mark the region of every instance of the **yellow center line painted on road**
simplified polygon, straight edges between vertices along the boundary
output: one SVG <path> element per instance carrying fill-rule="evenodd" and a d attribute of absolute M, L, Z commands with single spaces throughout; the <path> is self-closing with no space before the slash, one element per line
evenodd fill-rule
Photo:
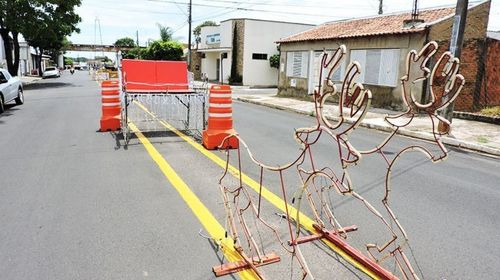
<path fill-rule="evenodd" d="M 212 161 L 224 169 L 226 168 L 226 161 L 222 159 L 212 152 L 206 149 L 200 144 L 171 125 L 163 120 L 159 119 L 145 107 L 140 103 L 135 101 L 133 102 L 148 114 L 154 118 L 166 128 L 173 132 L 188 143 L 193 147 Z M 338 246 L 325 239 L 321 240 L 339 255 L 361 271 L 373 279 L 380 279 L 375 274 L 343 251 Z M 263 186 L 262 189 L 262 197 L 268 201 L 281 211 L 286 213 L 285 201 L 275 194 Z M 312 219 L 300 212 L 299 213 L 301 226 L 312 233 L 316 232 L 312 225 L 316 223 Z M 241 171 L 241 173 L 243 182 L 252 189 L 257 192 L 259 192 L 260 187 L 259 183 L 254 180 Z M 228 172 L 235 177 L 239 179 L 239 170 L 235 167 L 229 164 L 228 168 Z M 291 218 L 297 216 L 297 209 L 289 204 L 287 204 Z"/>
<path fill-rule="evenodd" d="M 165 159 L 144 135 L 131 121 L 129 125 L 137 136 L 139 140 L 145 148 L 150 156 L 156 163 L 165 176 L 189 207 L 206 230 L 214 240 L 220 240 L 223 253 L 230 262 L 239 261 L 242 259 L 233 246 L 234 242 L 232 238 L 225 238 L 226 231 L 208 209 L 193 192 Z M 252 269 L 239 272 L 239 276 L 244 280 L 259 279 L 259 278 Z"/>

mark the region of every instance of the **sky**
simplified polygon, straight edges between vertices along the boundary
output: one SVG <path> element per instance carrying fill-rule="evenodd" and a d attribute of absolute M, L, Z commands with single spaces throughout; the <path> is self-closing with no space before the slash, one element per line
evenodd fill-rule
<path fill-rule="evenodd" d="M 72 34 L 69 39 L 74 43 L 91 44 L 113 44 L 118 38 L 130 37 L 135 39 L 138 32 L 140 45 L 145 45 L 147 41 L 159 39 L 158 24 L 170 27 L 174 32 L 174 38 L 182 42 L 188 42 L 188 0 L 83 0 L 81 6 L 75 9 L 83 20 L 78 26 L 82 32 Z M 379 0 L 322 1 L 318 0 L 193 0 L 192 15 L 192 28 L 207 20 L 218 22 L 232 18 L 250 18 L 316 24 L 344 19 L 377 15 L 379 7 Z M 413 0 L 383 0 L 383 14 L 412 10 Z M 500 30 L 500 0 L 492 0 L 488 29 L 492 31 Z M 435 7 L 456 5 L 456 0 L 418 0 L 419 9 Z M 69 52 L 65 55 L 72 57 L 82 56 L 92 58 L 96 54 L 87 52 Z M 481 1 L 469 0 L 469 4 Z M 106 52 L 105 55 L 113 56 Z"/>

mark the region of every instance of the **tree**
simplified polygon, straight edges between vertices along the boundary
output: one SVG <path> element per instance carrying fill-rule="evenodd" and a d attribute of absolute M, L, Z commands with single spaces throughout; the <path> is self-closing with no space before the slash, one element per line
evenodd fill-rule
<path fill-rule="evenodd" d="M 76 28 L 76 24 L 82 19 L 73 11 L 75 7 L 81 5 L 81 0 L 2 0 L 0 3 L 0 35 L 4 42 L 8 70 L 12 75 L 16 75 L 19 67 L 19 48 L 18 35 L 21 33 L 31 46 L 35 47 L 40 54 L 38 65 L 41 65 L 41 55 L 46 51 L 53 53 L 59 53 L 65 44 L 64 40 L 66 36 L 75 31 L 80 31 Z M 12 55 L 12 49 L 14 52 L 14 58 Z"/>
<path fill-rule="evenodd" d="M 16 76 L 19 66 L 19 47 L 18 36 L 22 28 L 23 24 L 34 18 L 26 17 L 32 9 L 32 7 L 28 1 L 2 0 L 4 1 L 0 1 L 0 35 L 3 39 L 8 71 L 11 75 Z M 11 55 L 14 49 L 14 57 Z"/>
<path fill-rule="evenodd" d="M 162 41 L 155 41 L 144 51 L 143 58 L 149 60 L 169 60 L 178 61 L 182 60 L 183 52 L 183 46 L 181 43 L 174 41 L 170 41 L 166 42 Z"/>
<path fill-rule="evenodd" d="M 114 44 L 114 46 L 119 47 L 129 47 L 131 48 L 136 46 L 134 39 L 133 39 L 129 37 L 125 37 L 117 40 L 116 41 Z"/>
<path fill-rule="evenodd" d="M 201 28 L 205 26 L 217 26 L 217 24 L 213 21 L 206 21 L 197 26 L 193 29 L 193 34 L 195 38 L 196 46 L 197 48 L 198 46 L 198 45 L 201 41 L 201 36 L 200 38 L 201 32 Z"/>
<path fill-rule="evenodd" d="M 140 59 L 142 58 L 144 53 L 146 50 L 139 47 L 135 47 L 127 51 L 122 51 L 122 58 L 127 59 Z"/>
<path fill-rule="evenodd" d="M 161 41 L 165 42 L 172 41 L 173 35 L 173 31 L 170 27 L 161 25 L 162 24 L 157 23 L 158 29 L 159 27 Z"/>
<path fill-rule="evenodd" d="M 64 65 L 73 65 L 74 62 L 72 58 L 68 57 L 64 57 Z"/>

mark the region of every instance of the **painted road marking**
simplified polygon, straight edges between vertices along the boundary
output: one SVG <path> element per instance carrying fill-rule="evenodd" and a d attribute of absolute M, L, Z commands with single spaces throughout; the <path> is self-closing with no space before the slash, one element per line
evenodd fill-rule
<path fill-rule="evenodd" d="M 224 169 L 226 168 L 226 161 L 217 156 L 217 155 L 206 149 L 200 144 L 195 141 L 190 137 L 186 135 L 165 121 L 158 118 L 139 102 L 133 101 L 137 105 L 148 114 L 154 118 L 166 128 L 170 130 L 187 142 L 193 147 L 212 161 Z M 269 190 L 264 186 L 262 186 L 262 196 L 277 208 L 283 212 L 286 212 L 285 205 L 287 205 L 291 217 L 296 217 L 297 213 L 297 209 L 291 205 L 287 204 L 278 196 Z M 380 279 L 376 275 L 343 251 L 338 246 L 325 239 L 321 240 L 343 258 L 364 273 L 373 279 Z M 314 221 L 310 218 L 302 213 L 299 212 L 299 218 L 301 222 L 301 226 L 312 233 L 316 232 L 313 227 Z M 242 180 L 245 184 L 258 193 L 260 188 L 259 183 L 249 177 L 245 173 L 241 172 Z M 228 168 L 228 172 L 236 178 L 238 179 L 240 174 L 237 168 L 229 164 Z"/>
<path fill-rule="evenodd" d="M 214 240 L 220 240 L 222 250 L 226 258 L 231 262 L 243 260 L 233 247 L 234 242 L 232 238 L 225 238 L 226 231 L 208 209 L 193 192 L 166 160 L 136 126 L 131 122 L 128 123 L 150 156 L 155 162 L 171 184 L 176 190 L 195 215 L 199 221 Z M 259 278 L 252 269 L 239 272 L 240 279 L 259 279 Z"/>

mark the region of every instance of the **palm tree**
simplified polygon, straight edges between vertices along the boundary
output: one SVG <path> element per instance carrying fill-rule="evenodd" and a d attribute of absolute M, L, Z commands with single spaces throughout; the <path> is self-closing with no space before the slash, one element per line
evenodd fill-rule
<path fill-rule="evenodd" d="M 164 26 L 159 23 L 157 23 L 157 25 L 159 29 L 160 33 L 161 41 L 170 41 L 172 40 L 173 32 L 172 28 L 168 27 L 169 26 Z"/>

